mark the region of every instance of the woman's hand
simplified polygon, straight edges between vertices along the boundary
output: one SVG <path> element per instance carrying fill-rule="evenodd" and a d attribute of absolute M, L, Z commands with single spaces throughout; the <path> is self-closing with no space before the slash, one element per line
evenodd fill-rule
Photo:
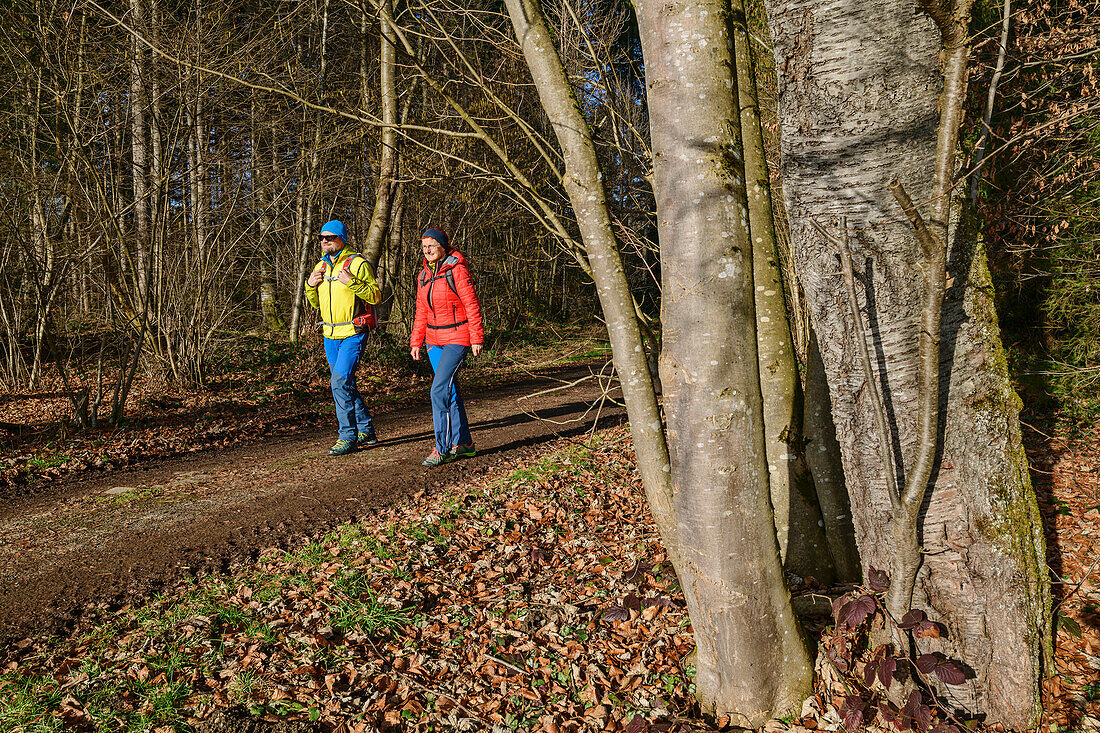
<path fill-rule="evenodd" d="M 411 347 L 410 352 L 412 359 L 418 361 L 420 357 L 420 347 Z"/>
<path fill-rule="evenodd" d="M 472 344 L 470 348 L 472 356 L 477 357 L 481 352 L 484 344 L 476 343 L 477 344 Z"/>

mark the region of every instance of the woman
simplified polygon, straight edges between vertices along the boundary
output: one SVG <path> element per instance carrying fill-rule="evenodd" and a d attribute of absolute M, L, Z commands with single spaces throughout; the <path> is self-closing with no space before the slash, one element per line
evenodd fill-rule
<path fill-rule="evenodd" d="M 446 233 L 439 228 L 429 227 L 422 236 L 423 267 L 417 278 L 416 310 L 410 342 L 411 355 L 414 360 L 420 359 L 421 345 L 426 343 L 427 353 L 435 374 L 431 390 L 435 446 L 422 465 L 433 467 L 463 457 L 472 457 L 476 453 L 461 395 L 454 377 L 468 350 L 476 357 L 481 351 L 484 339 L 480 307 L 465 259 L 461 253 L 451 248 Z"/>

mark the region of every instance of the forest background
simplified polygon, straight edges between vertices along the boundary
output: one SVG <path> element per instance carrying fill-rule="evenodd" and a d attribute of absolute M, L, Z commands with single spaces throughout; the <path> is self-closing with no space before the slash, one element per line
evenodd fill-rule
<path fill-rule="evenodd" d="M 492 347 L 564 321 L 585 320 L 597 309 L 568 200 L 558 186 L 550 128 L 498 9 L 437 6 L 393 9 L 402 55 L 380 37 L 387 21 L 371 8 L 325 2 L 292 7 L 161 5 L 135 0 L 126 7 L 41 7 L 12 16 L 5 164 L 11 168 L 2 265 L 6 404 L 25 416 L 29 397 L 41 420 L 12 420 L 8 478 L 81 467 L 26 451 L 72 431 L 112 427 L 198 398 L 218 383 L 250 338 L 308 344 L 315 335 L 298 287 L 312 256 L 317 224 L 334 215 L 347 221 L 378 269 L 387 292 L 388 339 L 375 342 L 380 356 L 401 354 L 419 229 L 428 222 L 446 227 L 478 265 L 479 286 L 495 325 Z M 963 150 L 991 150 L 976 194 L 1012 367 L 1036 429 L 1073 433 L 1089 426 L 1097 409 L 1095 253 L 1096 200 L 1095 21 L 1086 5 L 1069 4 L 1015 10 L 1005 59 L 999 53 L 1001 7 L 979 7 Z M 637 31 L 627 8 L 547 6 L 551 28 L 596 144 L 615 227 L 643 329 L 653 329 L 659 297 L 647 116 Z M 784 276 L 797 354 L 805 362 L 810 337 L 799 288 L 788 266 Z M 984 143 L 979 118 L 995 85 L 998 99 Z M 765 61 L 771 58 L 761 11 L 756 9 L 755 40 Z M 768 63 L 759 64 L 764 101 L 776 84 Z M 136 383 L 152 398 L 133 404 L 127 397 Z M 779 125 L 765 121 L 774 153 Z M 316 373 L 308 348 L 295 356 Z"/>
<path fill-rule="evenodd" d="M 62 417 L 64 401 L 83 425 L 122 419 L 130 374 L 155 375 L 169 390 L 201 388 L 229 333 L 261 333 L 294 343 L 315 330 L 298 288 L 321 222 L 337 215 L 348 223 L 359 246 L 372 246 L 386 294 L 387 330 L 398 342 L 408 328 L 412 274 L 419 264 L 410 244 L 429 221 L 446 227 L 475 261 L 496 340 L 544 321 L 580 321 L 593 314 L 594 293 L 567 249 L 577 243 L 567 202 L 546 165 L 548 124 L 513 42 L 470 37 L 488 10 L 432 8 L 435 36 L 421 30 L 415 66 L 403 57 L 395 86 L 402 129 L 399 146 L 385 142 L 379 74 L 379 29 L 353 4 L 255 7 L 247 2 L 215 9 L 196 4 L 74 8 L 16 3 L 5 14 L 4 176 L 0 378 L 11 397 L 65 381 L 51 416 Z M 1080 427 L 1090 423 L 1098 410 L 1096 255 L 1096 149 L 1094 21 L 1084 3 L 1014 9 L 1006 63 L 996 70 L 1001 7 L 979 4 L 964 146 L 974 146 L 994 75 L 997 95 L 979 200 L 1009 360 L 1030 412 Z M 655 313 L 658 294 L 640 51 L 627 8 L 582 7 L 585 33 L 551 5 L 563 55 L 598 144 L 630 281 L 645 313 Z M 776 185 L 779 129 L 774 119 L 774 73 L 761 6 L 753 12 L 761 93 Z M 385 245 L 366 241 L 379 185 L 393 192 Z M 793 274 L 786 278 L 800 355 L 807 338 Z M 421 78 L 447 79 L 443 95 Z M 462 116 L 478 120 L 483 132 L 471 133 Z"/>

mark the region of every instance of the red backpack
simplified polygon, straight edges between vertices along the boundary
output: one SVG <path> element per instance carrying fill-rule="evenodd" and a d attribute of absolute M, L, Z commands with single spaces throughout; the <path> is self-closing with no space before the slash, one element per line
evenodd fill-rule
<path fill-rule="evenodd" d="M 357 333 L 369 333 L 378 327 L 379 319 L 376 305 L 368 303 L 356 294 L 354 313 L 352 321 Z M 369 263 L 361 253 L 354 253 L 343 262 L 342 270 L 351 275 L 350 268 L 351 263 L 356 257 L 363 258 L 373 278 L 374 273 Z"/>

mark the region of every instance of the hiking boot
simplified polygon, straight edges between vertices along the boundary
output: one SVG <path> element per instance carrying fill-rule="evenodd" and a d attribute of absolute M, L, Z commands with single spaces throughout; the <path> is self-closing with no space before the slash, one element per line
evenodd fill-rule
<path fill-rule="evenodd" d="M 460 458 L 470 458 L 476 456 L 476 450 L 474 444 L 461 445 L 453 445 L 448 455 L 449 460 L 456 460 Z"/>
<path fill-rule="evenodd" d="M 348 454 L 354 451 L 357 443 L 354 440 L 340 439 L 328 450 L 328 455 L 333 456 L 339 456 Z"/>
<path fill-rule="evenodd" d="M 422 461 L 422 465 L 429 467 L 436 467 L 442 465 L 450 460 L 450 455 L 441 453 L 434 447 L 429 456 Z"/>
<path fill-rule="evenodd" d="M 379 441 L 374 430 L 372 429 L 366 432 L 359 432 L 357 436 L 357 445 L 369 448 L 378 445 Z"/>

